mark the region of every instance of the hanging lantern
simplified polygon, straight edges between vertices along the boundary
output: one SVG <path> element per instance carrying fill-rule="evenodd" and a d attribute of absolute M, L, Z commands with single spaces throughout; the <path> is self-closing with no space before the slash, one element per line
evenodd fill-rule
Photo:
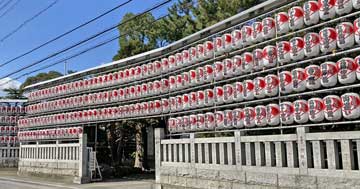
<path fill-rule="evenodd" d="M 349 119 L 356 119 L 360 117 L 360 98 L 358 94 L 356 93 L 346 93 L 341 96 L 343 106 L 342 107 L 342 114 L 344 118 Z"/>
<path fill-rule="evenodd" d="M 287 71 L 283 71 L 279 73 L 280 87 L 280 92 L 284 94 L 287 94 L 292 92 L 293 90 L 293 80 L 291 72 Z"/>
<path fill-rule="evenodd" d="M 293 86 L 293 90 L 296 92 L 301 92 L 306 90 L 306 74 L 305 69 L 301 68 L 297 68 L 291 71 L 293 82 L 292 81 Z"/>
<path fill-rule="evenodd" d="M 254 98 L 254 92 L 255 86 L 253 81 L 251 80 L 245 80 L 243 83 L 244 88 L 243 92 L 243 96 L 244 100 L 253 100 Z"/>
<path fill-rule="evenodd" d="M 335 7 L 336 14 L 341 15 L 347 14 L 351 12 L 353 7 L 352 2 L 353 1 L 347 0 L 336 0 Z"/>
<path fill-rule="evenodd" d="M 212 89 L 206 89 L 205 91 L 205 95 L 204 104 L 205 106 L 209 106 L 213 105 L 215 101 L 215 97 L 214 90 Z"/>
<path fill-rule="evenodd" d="M 325 119 L 331 121 L 333 121 L 340 120 L 342 116 L 342 105 L 343 107 L 342 101 L 340 97 L 335 95 L 329 95 L 322 99 L 325 105 L 324 114 L 325 112 Z"/>
<path fill-rule="evenodd" d="M 263 28 L 262 33 L 264 39 L 270 39 L 275 37 L 275 19 L 274 19 L 271 17 L 267 17 L 262 20 L 262 24 Z"/>
<path fill-rule="evenodd" d="M 336 45 L 337 35 L 336 30 L 333 28 L 327 27 L 323 29 L 322 29 L 319 34 L 320 38 L 320 48 L 321 52 L 326 53 L 328 53 L 333 51 L 336 49 Z"/>
<path fill-rule="evenodd" d="M 316 1 L 308 1 L 303 4 L 304 15 L 304 22 L 306 25 L 310 25 L 317 24 L 319 21 L 320 16 L 319 13 L 320 8 L 318 2 Z"/>
<path fill-rule="evenodd" d="M 305 68 L 306 78 L 306 87 L 311 90 L 317 89 L 321 87 L 321 78 L 320 80 L 322 73 L 321 75 L 321 70 L 320 66 L 316 65 L 310 65 Z"/>
<path fill-rule="evenodd" d="M 303 7 L 296 6 L 291 8 L 290 8 L 288 12 L 289 18 L 289 27 L 291 30 L 295 30 L 300 29 L 304 27 L 304 12 L 302 8 Z"/>
<path fill-rule="evenodd" d="M 338 71 L 338 79 L 341 84 L 347 84 L 354 83 L 356 79 L 356 71 L 358 67 L 358 66 L 352 58 L 341 58 L 336 64 Z"/>
<path fill-rule="evenodd" d="M 255 126 L 255 120 L 256 116 L 255 109 L 252 107 L 247 107 L 243 109 L 244 111 L 244 125 L 246 128 L 250 128 Z"/>
<path fill-rule="evenodd" d="M 252 25 L 252 32 L 253 30 L 252 34 L 251 39 L 253 42 L 259 42 L 263 40 L 263 37 L 262 33 L 263 29 L 262 22 L 253 22 Z"/>
<path fill-rule="evenodd" d="M 337 46 L 342 49 L 352 47 L 355 43 L 355 38 L 354 27 L 352 23 L 348 22 L 345 22 L 341 23 L 336 26 L 337 40 Z"/>
<path fill-rule="evenodd" d="M 302 124 L 308 122 L 309 118 L 309 109 L 308 102 L 305 100 L 295 100 L 297 101 L 293 102 L 294 108 L 294 119 L 296 123 Z"/>
<path fill-rule="evenodd" d="M 294 107 L 292 103 L 290 102 L 284 102 L 280 103 L 280 117 L 281 123 L 288 125 L 293 124 L 294 120 Z"/>
<path fill-rule="evenodd" d="M 321 71 L 321 85 L 324 87 L 332 87 L 336 85 L 337 83 L 338 74 L 338 70 L 335 63 L 333 62 L 325 62 L 320 65 Z"/>
<path fill-rule="evenodd" d="M 234 92 L 234 101 L 243 101 L 244 97 L 243 98 L 243 93 L 244 87 L 242 82 L 236 82 L 233 84 Z"/>
<path fill-rule="evenodd" d="M 322 99 L 320 98 L 312 98 L 308 100 L 309 110 L 309 117 L 310 121 L 315 122 L 320 122 L 324 120 L 324 113 L 325 105 Z"/>
<path fill-rule="evenodd" d="M 269 45 L 270 46 L 266 46 L 263 50 L 263 62 L 264 66 L 268 68 L 271 67 L 275 67 L 277 63 L 277 51 L 275 46 Z"/>
<path fill-rule="evenodd" d="M 319 6 L 320 8 L 319 15 L 322 20 L 326 20 L 331 19 L 335 17 L 335 6 L 336 0 L 319 0 Z"/>
<path fill-rule="evenodd" d="M 263 77 L 258 77 L 253 80 L 254 84 L 254 96 L 257 98 L 263 98 L 265 97 L 265 93 L 266 85 L 265 78 Z"/>
<path fill-rule="evenodd" d="M 266 120 L 267 124 L 271 126 L 275 126 L 279 125 L 280 121 L 280 109 L 278 104 L 268 104 L 266 107 Z"/>
<path fill-rule="evenodd" d="M 307 33 L 304 37 L 305 46 L 304 48 L 304 52 L 305 56 L 309 57 L 313 57 L 319 55 L 320 51 L 320 38 L 318 34 L 316 33 Z"/>
<path fill-rule="evenodd" d="M 266 112 L 266 107 L 262 105 L 259 105 L 255 107 L 255 122 L 256 126 L 262 127 L 267 125 Z"/>
<path fill-rule="evenodd" d="M 234 127 L 239 128 L 243 128 L 244 126 L 244 116 L 245 118 L 244 111 L 242 109 L 238 108 L 236 109 L 234 109 L 233 112 L 233 123 Z"/>
<path fill-rule="evenodd" d="M 277 59 L 281 64 L 290 62 L 291 60 L 290 53 L 291 49 L 290 42 L 286 41 L 282 41 L 278 42 L 276 46 L 277 48 Z"/>
<path fill-rule="evenodd" d="M 284 34 L 289 32 L 289 18 L 288 13 L 284 12 L 281 12 L 277 13 L 275 17 L 276 19 L 275 18 L 276 24 L 276 30 L 278 33 L 279 34 Z"/>

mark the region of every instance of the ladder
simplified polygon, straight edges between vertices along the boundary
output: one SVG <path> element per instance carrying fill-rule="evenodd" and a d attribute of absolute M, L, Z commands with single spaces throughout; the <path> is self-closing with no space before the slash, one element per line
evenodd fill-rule
<path fill-rule="evenodd" d="M 89 161 L 88 161 L 90 176 L 91 181 L 100 181 L 102 180 L 102 176 L 98 162 L 96 156 L 96 151 L 93 151 L 91 147 L 88 147 Z"/>

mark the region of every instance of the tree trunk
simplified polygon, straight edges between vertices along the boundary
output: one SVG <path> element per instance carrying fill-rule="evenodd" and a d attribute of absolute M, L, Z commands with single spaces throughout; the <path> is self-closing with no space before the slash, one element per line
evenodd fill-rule
<path fill-rule="evenodd" d="M 141 123 L 137 123 L 135 127 L 136 133 L 135 135 L 136 147 L 135 161 L 134 166 L 136 168 L 140 168 L 142 170 L 144 169 L 143 164 L 144 149 L 142 137 L 142 125 Z"/>
<path fill-rule="evenodd" d="M 107 140 L 109 146 L 111 158 L 111 164 L 113 165 L 115 164 L 116 154 L 117 149 L 116 144 L 115 126 L 115 125 L 110 124 L 108 125 L 107 126 L 107 130 L 106 128 L 107 134 L 107 138 L 108 142 Z"/>

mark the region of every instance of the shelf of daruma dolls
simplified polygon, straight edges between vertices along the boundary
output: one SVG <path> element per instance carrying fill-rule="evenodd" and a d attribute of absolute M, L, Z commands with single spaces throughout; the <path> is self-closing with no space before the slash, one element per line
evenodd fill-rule
<path fill-rule="evenodd" d="M 204 65 L 222 59 L 232 56 L 237 55 L 247 50 L 253 49 L 261 46 L 265 46 L 273 42 L 279 41 L 288 37 L 297 36 L 295 35 L 300 34 L 309 30 L 337 22 L 337 21 L 341 21 L 347 18 L 356 16 L 360 14 L 360 10 L 352 13 L 346 14 L 330 20 L 326 21 L 320 21 L 320 23 L 297 30 L 265 41 L 261 42 L 239 49 L 232 49 L 231 51 L 197 63 L 180 68 L 176 69 L 176 70 L 161 74 L 150 78 L 146 78 L 127 83 L 116 85 L 103 87 L 103 88 L 88 89 L 81 91 L 71 93 L 67 94 L 63 94 L 58 96 L 51 97 L 30 101 L 26 104 L 32 104 L 44 101 L 59 99 L 65 97 L 69 97 L 88 93 L 93 92 L 98 92 L 129 86 L 145 82 L 153 81 L 159 79 L 178 73 L 189 70 L 194 67 Z M 244 22 L 238 25 L 243 25 L 250 20 Z M 229 29 L 229 28 L 222 30 L 224 31 Z M 236 27 L 231 27 L 234 28 Z"/>
<path fill-rule="evenodd" d="M 176 91 L 168 92 L 163 94 L 144 97 L 140 97 L 132 99 L 126 101 L 110 102 L 99 104 L 93 104 L 89 105 L 70 108 L 59 109 L 57 110 L 48 111 L 41 113 L 28 114 L 26 117 L 35 117 L 64 112 L 65 111 L 75 111 L 91 109 L 98 108 L 102 108 L 120 105 L 124 105 L 141 102 L 144 102 L 152 100 L 160 100 L 160 99 L 187 93 L 196 90 L 200 90 L 204 88 L 212 88 L 219 84 L 225 84 L 230 82 L 243 81 L 239 79 L 255 79 L 253 78 L 247 78 L 249 77 L 278 71 L 286 68 L 293 67 L 298 67 L 304 65 L 308 65 L 306 64 L 314 62 L 318 65 L 324 62 L 316 62 L 318 61 L 326 59 L 331 59 L 336 58 L 339 56 L 345 55 L 349 53 L 358 52 L 360 51 L 360 45 L 356 45 L 347 49 L 340 50 L 330 54 L 323 54 L 316 57 L 308 58 L 301 61 L 292 61 L 291 63 L 287 63 L 283 65 L 279 65 L 275 67 L 265 69 L 246 74 L 223 79 L 214 81 L 215 82 L 206 83 L 196 86 L 190 86 L 186 88 Z"/>
<path fill-rule="evenodd" d="M 126 117 L 120 118 L 122 117 L 100 120 L 90 120 L 92 121 L 85 120 L 77 122 L 71 123 L 66 123 L 45 125 L 39 126 L 23 127 L 19 127 L 20 130 L 29 130 L 43 128 L 65 127 L 72 126 L 82 126 L 105 123 L 116 122 L 121 121 L 141 119 L 158 118 L 166 118 L 171 116 L 175 116 L 184 115 L 196 112 L 208 112 L 211 110 L 217 110 L 227 108 L 236 108 L 249 105 L 260 105 L 260 103 L 288 99 L 292 99 L 296 98 L 300 96 L 312 96 L 316 94 L 322 94 L 331 93 L 335 91 L 338 91 L 350 89 L 357 89 L 360 87 L 360 83 L 354 83 L 356 84 L 346 85 L 330 88 L 326 88 L 315 90 L 296 93 L 286 94 L 282 94 L 278 96 L 274 97 L 259 99 L 249 100 L 251 101 L 236 102 L 225 104 L 216 104 L 212 106 L 204 107 L 199 108 L 174 112 L 166 113 L 154 114 L 154 115 L 130 117 Z"/>

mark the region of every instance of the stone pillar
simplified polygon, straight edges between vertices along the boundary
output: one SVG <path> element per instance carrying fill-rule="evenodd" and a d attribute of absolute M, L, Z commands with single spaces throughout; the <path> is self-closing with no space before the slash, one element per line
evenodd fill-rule
<path fill-rule="evenodd" d="M 308 173 L 308 167 L 311 162 L 310 160 L 309 162 L 309 157 L 311 153 L 309 148 L 307 144 L 306 137 L 306 133 L 308 132 L 308 128 L 306 127 L 301 127 L 297 128 L 297 138 L 298 144 L 299 162 L 299 174 L 303 175 L 307 175 Z"/>
<path fill-rule="evenodd" d="M 81 184 L 90 182 L 90 177 L 88 173 L 88 156 L 89 154 L 87 152 L 87 135 L 85 134 L 80 134 L 79 139 L 79 170 L 78 177 L 74 179 L 74 183 L 76 183 Z"/>
<path fill-rule="evenodd" d="M 332 170 L 339 168 L 339 158 L 338 147 L 336 141 L 332 140 L 326 140 L 327 157 L 328 169 L 334 169 Z"/>
<path fill-rule="evenodd" d="M 325 167 L 324 149 L 323 144 L 319 141 L 312 141 L 313 149 L 314 166 L 314 168 L 319 169 L 321 169 Z"/>
<path fill-rule="evenodd" d="M 235 130 L 237 131 L 234 131 L 235 143 L 235 163 L 237 167 L 237 169 L 241 169 L 242 165 L 242 156 L 241 151 L 242 153 L 241 144 L 241 132 L 239 130 Z"/>
<path fill-rule="evenodd" d="M 196 154 L 195 145 L 195 141 L 194 143 L 195 138 L 195 134 L 194 133 L 190 133 L 190 162 L 192 167 L 195 167 Z"/>
<path fill-rule="evenodd" d="M 354 159 L 353 152 L 352 142 L 349 140 L 341 140 L 341 152 L 343 164 L 343 169 L 346 170 L 351 170 L 355 169 Z"/>
<path fill-rule="evenodd" d="M 156 183 L 160 183 L 160 178 L 161 158 L 162 154 L 161 147 L 161 139 L 163 139 L 165 135 L 164 132 L 164 128 L 155 128 L 155 169 Z"/>

